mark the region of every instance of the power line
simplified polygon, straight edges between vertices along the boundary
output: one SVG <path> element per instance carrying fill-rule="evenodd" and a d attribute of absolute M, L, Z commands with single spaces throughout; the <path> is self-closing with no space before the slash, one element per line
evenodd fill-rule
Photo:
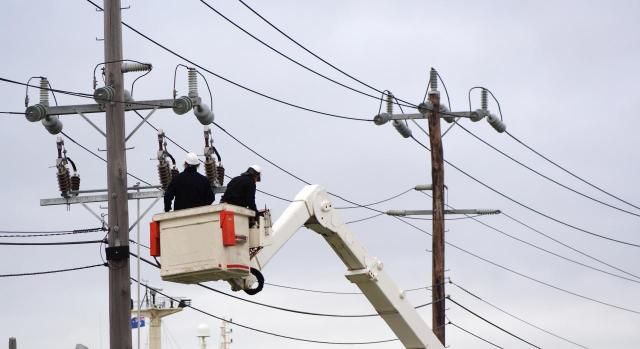
<path fill-rule="evenodd" d="M 327 76 L 299 62 L 278 50 L 272 46 L 268 44 L 245 29 L 227 17 L 204 0 L 199 1 L 212 11 L 232 25 L 247 35 L 287 60 L 312 73 L 326 80 L 352 91 L 357 93 L 371 98 L 378 99 L 378 97 L 368 93 L 349 86 Z M 415 105 L 406 105 L 412 107 Z"/>
<path fill-rule="evenodd" d="M 593 256 L 587 253 L 573 247 L 537 229 L 532 227 L 532 226 L 521 221 L 506 213 L 502 212 L 503 216 L 504 216 L 519 224 L 563 246 L 567 248 L 588 258 L 598 262 L 611 268 L 619 271 L 630 276 L 640 279 L 640 276 L 634 274 L 617 267 Z"/>
<path fill-rule="evenodd" d="M 195 283 L 199 286 L 213 292 L 245 302 L 277 310 L 299 314 L 304 315 L 340 318 L 353 318 L 376 317 L 381 315 L 377 313 L 373 314 L 359 314 L 355 315 L 351 314 L 334 314 L 311 312 L 281 307 L 267 304 L 239 297 L 216 289 L 201 283 Z M 159 268 L 156 264 L 140 256 L 141 260 L 154 267 Z M 432 304 L 431 302 L 423 304 L 413 307 L 416 309 L 422 308 Z M 133 256 L 137 257 L 139 256 L 131 252 L 129 253 Z"/>
<path fill-rule="evenodd" d="M 586 184 L 599 191 L 626 204 L 640 210 L 640 207 L 629 202 L 601 188 L 581 177 L 569 170 L 553 161 L 549 158 L 540 153 L 516 137 L 508 131 L 505 131 L 505 133 L 518 143 L 519 143 L 526 148 L 563 171 Z"/>
<path fill-rule="evenodd" d="M 581 232 L 603 239 L 634 247 L 640 247 L 640 244 L 638 244 L 620 240 L 599 234 L 587 230 L 568 223 L 544 213 L 535 209 L 516 200 L 481 181 L 445 159 L 444 162 L 474 181 L 480 184 L 486 188 L 516 204 L 517 204 L 548 219 Z M 422 147 L 428 150 L 430 149 L 412 136 L 411 138 Z"/>
<path fill-rule="evenodd" d="M 305 107 L 268 95 L 235 82 L 223 76 L 218 74 L 207 68 L 181 55 L 134 28 L 123 21 L 122 24 L 135 33 L 159 47 L 175 56 L 228 83 L 255 94 L 273 101 L 298 109 L 321 115 L 342 119 L 358 121 L 372 122 L 372 119 L 367 119 L 352 117 L 324 112 Z M 85 0 L 97 8 L 100 9 L 102 8 L 90 0 Z"/>
<path fill-rule="evenodd" d="M 335 209 L 347 209 L 360 208 L 363 206 L 372 206 L 389 201 L 390 201 L 403 195 L 413 190 L 413 188 L 410 188 L 398 194 L 388 198 L 375 202 L 358 206 L 351 206 L 335 207 Z"/>
<path fill-rule="evenodd" d="M 0 277 L 11 277 L 26 276 L 30 276 L 48 274 L 57 273 L 87 269 L 102 266 L 107 266 L 106 262 L 101 264 L 89 265 L 87 266 L 71 268 L 55 270 L 38 272 L 21 273 L 15 274 L 0 274 Z"/>
<path fill-rule="evenodd" d="M 389 342 L 396 341 L 399 339 L 390 339 L 373 341 L 351 342 L 344 342 L 328 341 L 308 339 L 290 336 L 269 331 L 263 330 L 235 322 L 202 310 L 191 305 L 186 305 L 186 307 L 203 314 L 221 321 L 225 321 L 231 324 L 253 331 L 269 335 L 292 340 L 312 343 L 334 345 L 362 345 L 386 343 Z M 178 302 L 179 299 L 170 296 L 158 290 L 154 289 L 155 292 L 171 300 Z M 139 282 L 139 281 L 131 277 L 131 280 L 147 288 L 149 287 Z"/>
<path fill-rule="evenodd" d="M 237 0 L 244 6 L 261 19 L 270 26 L 288 39 L 302 49 L 313 56 L 332 68 L 344 75 L 368 88 L 372 89 L 378 93 L 384 93 L 383 91 L 375 87 L 370 85 L 355 77 L 342 70 L 308 49 L 283 31 L 277 27 L 263 16 L 248 5 L 242 0 Z M 397 100 L 407 104 L 406 106 L 416 107 L 413 103 L 400 99 Z"/>
<path fill-rule="evenodd" d="M 99 243 L 103 243 L 105 240 L 90 240 L 86 241 L 77 241 L 55 242 L 38 242 L 34 243 L 18 242 L 0 242 L 0 246 L 4 245 L 9 246 L 48 246 L 69 245 L 90 244 Z"/>
<path fill-rule="evenodd" d="M 505 314 L 526 324 L 543 332 L 553 336 L 564 341 L 585 349 L 589 349 L 589 348 L 550 331 L 540 327 L 509 312 L 489 302 L 473 293 L 467 289 L 452 281 L 451 283 L 457 287 L 461 290 L 475 298 L 480 301 Z"/>
<path fill-rule="evenodd" d="M 75 144 L 77 145 L 97 158 L 101 160 L 106 163 L 108 161 L 107 160 L 81 144 L 67 134 L 63 131 L 61 131 L 61 132 L 64 136 Z M 134 175 L 127 171 L 127 175 L 139 181 L 148 185 L 152 185 L 152 184 Z"/>
<path fill-rule="evenodd" d="M 450 321 L 448 321 L 447 325 L 451 325 L 461 330 L 466 333 L 471 335 L 476 338 L 481 340 L 497 348 L 499 348 L 503 349 L 503 347 L 501 347 L 492 342 L 489 341 L 469 331 Z"/>
<path fill-rule="evenodd" d="M 19 237 L 19 238 L 36 237 L 56 236 L 65 235 L 71 235 L 89 233 L 93 232 L 104 231 L 104 228 L 100 227 L 100 228 L 79 229 L 73 230 L 67 230 L 45 231 L 16 231 L 0 230 L 0 238 L 10 238 Z M 4 235 L 8 233 L 10 235 Z"/>
<path fill-rule="evenodd" d="M 386 214 L 382 213 L 376 213 L 378 214 L 374 214 L 374 215 L 359 219 L 345 222 L 345 224 L 349 224 L 358 223 L 364 221 L 365 221 L 379 217 Z"/>
<path fill-rule="evenodd" d="M 636 283 L 640 283 L 639 277 L 632 274 L 629 274 L 636 278 L 633 279 L 620 275 L 598 268 L 592 266 L 570 258 L 566 257 L 554 252 L 527 241 L 519 238 L 493 226 L 482 221 L 474 217 L 468 216 L 472 219 L 478 223 L 505 236 L 541 251 L 559 258 L 586 268 L 606 274 L 612 276 L 625 280 Z M 431 197 L 429 194 L 422 192 L 421 193 L 427 196 Z M 445 205 L 453 209 L 453 207 L 447 204 Z"/>
<path fill-rule="evenodd" d="M 576 194 L 586 198 L 600 204 L 619 211 L 638 217 L 640 217 L 640 214 L 635 213 L 616 206 L 610 204 L 598 199 L 583 193 L 575 189 L 561 183 L 547 176 L 523 163 L 509 155 L 499 149 L 478 136 L 473 133 L 461 125 L 458 126 L 463 129 L 463 130 L 481 142 L 494 150 L 509 159 L 532 172 L 551 182 Z"/>
<path fill-rule="evenodd" d="M 603 305 L 621 310 L 640 315 L 640 311 L 627 308 L 595 299 L 578 293 L 573 291 L 567 290 L 549 283 L 537 279 L 515 270 L 492 261 L 460 247 L 452 243 L 444 241 L 447 245 L 485 262 L 512 273 L 537 283 L 562 292 Z M 426 234 L 431 236 L 432 234 L 417 226 L 398 217 L 392 217 Z"/>
<path fill-rule="evenodd" d="M 521 341 L 531 346 L 540 349 L 542 348 L 526 340 L 519 336 L 512 333 L 490 321 L 466 307 L 462 305 L 454 300 L 449 296 L 447 298 L 452 302 L 468 312 L 482 320 L 487 323 L 500 330 Z"/>

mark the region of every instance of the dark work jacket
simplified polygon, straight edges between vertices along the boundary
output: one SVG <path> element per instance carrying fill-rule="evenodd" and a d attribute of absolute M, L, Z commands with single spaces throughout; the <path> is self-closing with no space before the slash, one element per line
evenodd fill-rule
<path fill-rule="evenodd" d="M 249 208 L 255 211 L 257 211 L 255 200 L 256 184 L 253 178 L 254 177 L 246 172 L 232 179 L 227 185 L 226 190 L 220 202 Z"/>
<path fill-rule="evenodd" d="M 168 213 L 171 209 L 172 200 L 175 198 L 174 210 L 186 209 L 201 206 L 210 205 L 215 199 L 214 194 L 211 188 L 210 183 L 206 177 L 197 172 L 197 167 L 192 166 L 188 166 L 183 172 L 174 177 L 165 191 L 164 200 L 164 211 Z"/>

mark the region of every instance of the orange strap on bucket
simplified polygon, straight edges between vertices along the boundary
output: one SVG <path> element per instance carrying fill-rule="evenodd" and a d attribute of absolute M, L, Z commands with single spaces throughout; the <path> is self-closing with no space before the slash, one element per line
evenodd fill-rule
<path fill-rule="evenodd" d="M 234 219 L 234 212 L 224 210 L 220 212 L 220 225 L 222 232 L 222 236 L 223 246 L 234 246 L 236 243 L 236 239 Z"/>

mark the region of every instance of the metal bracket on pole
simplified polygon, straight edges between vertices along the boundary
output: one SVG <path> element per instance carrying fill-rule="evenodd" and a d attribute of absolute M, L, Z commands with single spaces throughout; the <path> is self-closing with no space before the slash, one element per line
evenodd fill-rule
<path fill-rule="evenodd" d="M 152 109 L 147 116 L 143 118 L 143 119 L 130 133 L 125 139 L 125 142 L 127 142 L 133 135 L 142 125 L 148 121 L 148 120 L 155 112 L 159 107 L 155 107 L 157 108 Z M 136 110 L 133 111 L 141 117 L 143 116 Z"/>
<path fill-rule="evenodd" d="M 147 208 L 143 213 L 139 215 L 134 223 L 129 227 L 128 231 L 131 232 L 136 225 L 138 225 L 142 218 L 143 217 L 151 210 L 162 197 L 157 197 Z"/>
<path fill-rule="evenodd" d="M 79 115 L 88 123 L 95 129 L 105 137 L 106 137 L 106 133 L 95 124 L 89 119 L 80 111 L 76 111 L 77 114 Z"/>

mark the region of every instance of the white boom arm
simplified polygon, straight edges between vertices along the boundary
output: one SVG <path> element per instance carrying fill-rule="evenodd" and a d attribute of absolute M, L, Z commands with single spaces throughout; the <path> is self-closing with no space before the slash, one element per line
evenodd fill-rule
<path fill-rule="evenodd" d="M 272 227 L 272 244 L 263 248 L 253 260 L 254 267 L 261 269 L 270 261 L 284 244 L 303 226 L 321 234 L 347 267 L 346 278 L 358 286 L 362 292 L 406 348 L 417 348 L 440 349 L 444 347 L 407 299 L 404 294 L 384 271 L 382 262 L 376 258 L 369 256 L 364 248 L 355 238 L 333 208 L 330 200 L 325 190 L 317 185 L 310 185 L 302 189 L 293 201 Z"/>

